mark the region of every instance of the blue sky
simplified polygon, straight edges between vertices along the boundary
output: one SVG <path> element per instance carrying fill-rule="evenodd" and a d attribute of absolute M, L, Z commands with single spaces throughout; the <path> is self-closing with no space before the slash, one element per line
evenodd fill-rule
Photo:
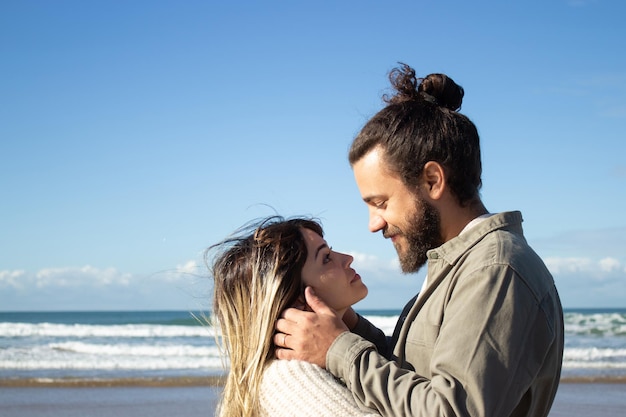
<path fill-rule="evenodd" d="M 443 71 L 465 88 L 462 112 L 474 121 L 481 135 L 483 158 L 483 199 L 489 211 L 522 210 L 526 237 L 552 270 L 565 307 L 626 307 L 626 105 L 625 4 L 620 1 L 565 0 L 513 2 L 417 1 L 218 2 L 214 1 L 17 1 L 0 2 L 0 310 L 207 309 L 211 286 L 203 262 L 203 250 L 249 220 L 271 214 L 316 216 L 322 220 L 332 248 L 354 254 L 355 265 L 371 292 L 356 308 L 399 308 L 419 289 L 425 273 L 401 275 L 391 243 L 367 230 L 367 209 L 360 199 L 346 156 L 349 144 L 362 125 L 382 107 L 381 95 L 388 91 L 387 73 L 400 61 L 413 66 L 420 75 Z"/>

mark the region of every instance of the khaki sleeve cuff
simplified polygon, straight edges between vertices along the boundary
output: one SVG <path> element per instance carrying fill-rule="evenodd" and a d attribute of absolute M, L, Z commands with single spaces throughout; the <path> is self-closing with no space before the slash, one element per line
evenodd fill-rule
<path fill-rule="evenodd" d="M 331 345 L 326 356 L 326 369 L 345 383 L 349 380 L 349 375 L 357 362 L 357 358 L 366 350 L 375 350 L 374 344 L 351 332 L 347 331 L 337 337 Z"/>

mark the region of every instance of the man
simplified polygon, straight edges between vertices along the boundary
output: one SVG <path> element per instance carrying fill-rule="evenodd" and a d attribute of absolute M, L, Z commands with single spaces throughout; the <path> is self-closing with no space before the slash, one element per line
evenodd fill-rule
<path fill-rule="evenodd" d="M 352 143 L 349 158 L 360 193 L 370 212 L 369 229 L 393 241 L 403 272 L 414 272 L 428 262 L 428 273 L 420 294 L 406 306 L 390 342 L 375 327 L 351 310 L 340 318 L 308 287 L 305 293 L 311 311 L 288 308 L 276 324 L 276 356 L 280 359 L 301 359 L 318 364 L 346 383 L 360 405 L 375 410 L 384 416 L 548 416 L 559 383 L 563 349 L 563 324 L 561 304 L 551 274 L 523 237 L 520 212 L 489 214 L 480 199 L 481 173 L 479 136 L 471 120 L 456 111 L 461 105 L 464 90 L 444 74 L 432 74 L 420 81 L 409 66 L 391 71 L 390 80 L 397 93 L 387 101 L 388 105 L 367 123 Z"/>

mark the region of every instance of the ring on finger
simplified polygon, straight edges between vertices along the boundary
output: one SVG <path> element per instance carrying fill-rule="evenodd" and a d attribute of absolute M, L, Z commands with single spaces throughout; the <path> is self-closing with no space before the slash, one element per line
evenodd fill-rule
<path fill-rule="evenodd" d="M 282 345 L 286 347 L 286 340 L 287 334 L 283 334 L 283 341 Z"/>

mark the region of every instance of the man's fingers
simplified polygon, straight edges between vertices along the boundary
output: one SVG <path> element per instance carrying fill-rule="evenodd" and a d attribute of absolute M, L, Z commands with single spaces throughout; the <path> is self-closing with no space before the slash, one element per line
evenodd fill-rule
<path fill-rule="evenodd" d="M 280 318 L 276 321 L 275 325 L 276 335 L 281 334 L 293 334 L 298 329 L 297 326 L 297 322 L 282 318 Z"/>
<path fill-rule="evenodd" d="M 308 312 L 301 310 L 297 308 L 292 307 L 284 310 L 281 314 L 281 318 L 291 322 L 296 323 L 302 319 Z"/>
<path fill-rule="evenodd" d="M 290 360 L 294 359 L 293 351 L 289 349 L 280 348 L 276 348 L 275 351 L 275 356 L 277 359 L 284 360 Z"/>
<path fill-rule="evenodd" d="M 285 348 L 287 348 L 287 338 L 289 335 L 285 333 L 276 333 L 273 338 L 273 343 L 274 341 L 275 346 Z"/>

